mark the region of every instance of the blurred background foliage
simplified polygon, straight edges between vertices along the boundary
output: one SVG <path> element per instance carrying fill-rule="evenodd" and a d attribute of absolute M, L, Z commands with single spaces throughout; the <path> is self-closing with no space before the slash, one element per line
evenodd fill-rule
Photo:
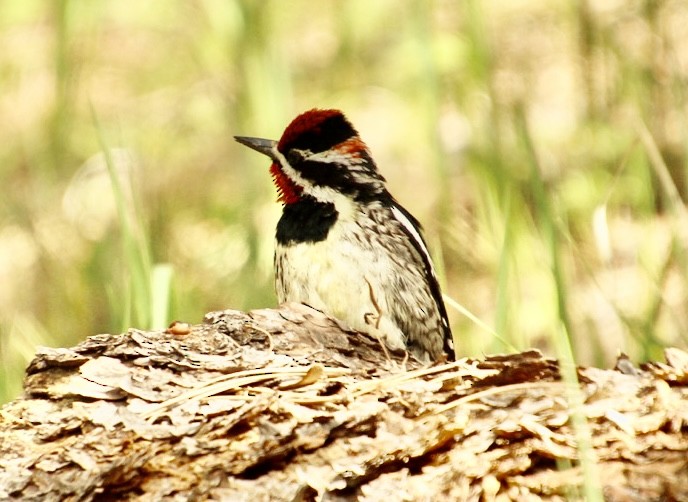
<path fill-rule="evenodd" d="M 688 319 L 687 151 L 688 3 L 679 0 L 517 1 L 482 0 L 270 1 L 193 0 L 185 2 L 114 0 L 0 1 L 0 186 L 0 402 L 20 393 L 22 372 L 38 345 L 69 346 L 91 334 L 167 325 L 173 318 L 198 323 L 206 311 L 225 308 L 246 309 L 273 306 L 272 271 L 273 232 L 280 211 L 265 159 L 232 141 L 235 134 L 276 138 L 296 114 L 315 106 L 344 109 L 370 147 L 397 198 L 422 221 L 448 294 L 489 326 L 488 331 L 450 308 L 460 354 L 475 355 L 537 346 L 552 354 L 560 334 L 568 335 L 578 363 L 609 364 L 620 350 L 637 360 L 660 357 L 664 345 L 686 346 Z"/>

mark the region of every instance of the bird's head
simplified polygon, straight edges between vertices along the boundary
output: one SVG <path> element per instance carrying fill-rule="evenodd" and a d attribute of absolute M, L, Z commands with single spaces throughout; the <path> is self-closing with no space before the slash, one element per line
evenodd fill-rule
<path fill-rule="evenodd" d="M 358 202 L 367 202 L 386 195 L 385 180 L 379 172 L 366 146 L 352 125 L 339 110 L 312 109 L 296 117 L 285 130 L 279 141 L 249 137 L 235 136 L 237 141 L 269 157 L 273 161 L 270 170 L 279 193 L 279 200 L 285 204 L 294 204 L 306 195 L 322 202 L 335 202 L 343 196 Z"/>

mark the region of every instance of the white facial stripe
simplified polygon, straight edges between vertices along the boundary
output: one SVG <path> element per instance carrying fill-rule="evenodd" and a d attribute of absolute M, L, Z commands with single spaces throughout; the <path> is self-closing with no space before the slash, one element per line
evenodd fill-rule
<path fill-rule="evenodd" d="M 277 144 L 276 143 L 272 150 L 275 157 L 279 162 L 280 165 L 287 175 L 290 178 L 296 182 L 296 183 L 304 188 L 308 188 L 310 189 L 313 185 L 301 177 L 299 173 L 289 164 L 286 158 L 277 148 Z"/>
<path fill-rule="evenodd" d="M 423 253 L 432 271 L 432 263 L 430 255 L 426 246 L 418 231 L 412 223 L 396 205 L 392 205 L 391 209 L 394 216 L 404 227 L 415 241 L 418 243 L 418 246 Z"/>
<path fill-rule="evenodd" d="M 346 197 L 331 188 L 323 186 L 316 186 L 301 176 L 299 172 L 294 169 L 288 162 L 284 155 L 275 146 L 272 151 L 280 164 L 286 175 L 296 183 L 305 189 L 309 195 L 321 202 L 330 202 L 335 203 L 337 210 L 341 213 L 347 214 L 351 213 L 350 207 L 352 204 Z M 306 151 L 305 153 L 311 153 Z"/>
<path fill-rule="evenodd" d="M 304 177 L 290 165 L 286 158 L 277 148 L 276 143 L 272 150 L 274 157 L 280 165 L 286 176 L 303 188 L 305 192 L 317 200 L 323 202 L 331 202 L 336 204 L 339 211 L 348 211 L 351 204 L 342 194 L 333 188 L 327 186 L 315 185 Z M 369 176 L 364 169 L 359 167 L 364 165 L 366 159 L 343 154 L 335 150 L 328 150 L 314 154 L 307 150 L 297 150 L 306 159 L 326 164 L 348 163 L 350 175 L 354 181 L 362 185 L 367 184 L 380 189 L 384 186 L 384 182 Z M 411 223 L 407 220 L 402 222 L 405 226 Z M 346 201 L 345 207 L 339 207 Z"/>
<path fill-rule="evenodd" d="M 349 166 L 353 166 L 361 164 L 365 162 L 365 158 L 351 155 L 347 153 L 343 153 L 335 149 L 330 149 L 312 155 L 310 151 L 304 151 L 302 152 L 306 158 L 320 162 L 327 163 L 337 163 L 348 164 Z"/>
<path fill-rule="evenodd" d="M 341 202 L 342 196 L 338 192 L 331 188 L 324 186 L 315 186 L 309 181 L 303 178 L 298 171 L 291 166 L 284 155 L 277 149 L 277 144 L 273 148 L 273 153 L 286 175 L 296 183 L 305 189 L 309 195 L 322 202 Z M 329 151 L 317 155 L 313 155 L 307 150 L 301 151 L 305 158 L 315 159 L 319 162 L 334 162 L 338 160 L 349 160 L 340 155 L 333 154 Z"/>

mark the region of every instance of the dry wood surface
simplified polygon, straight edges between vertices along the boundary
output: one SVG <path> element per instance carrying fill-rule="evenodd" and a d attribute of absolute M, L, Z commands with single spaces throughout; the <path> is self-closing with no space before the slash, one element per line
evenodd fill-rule
<path fill-rule="evenodd" d="M 126 334 L 92 336 L 73 348 L 41 348 L 27 370 L 24 395 L 0 409 L 0 500 L 222 500 L 258 502 L 264 500 L 557 500 L 585 498 L 584 478 L 598 482 L 607 501 L 688 500 L 688 353 L 667 348 L 664 361 L 637 366 L 621 355 L 614 369 L 578 368 L 579 386 L 572 387 L 561 381 L 558 362 L 533 351 L 422 367 L 402 354 L 384 352 L 377 341 L 303 305 L 288 304 L 276 309 L 213 312 L 200 325 L 177 324 L 166 331 L 129 330 Z"/>

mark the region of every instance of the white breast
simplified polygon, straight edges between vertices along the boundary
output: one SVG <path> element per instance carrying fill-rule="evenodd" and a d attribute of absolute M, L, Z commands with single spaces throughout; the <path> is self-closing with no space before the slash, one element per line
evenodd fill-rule
<path fill-rule="evenodd" d="M 388 315 L 387 297 L 381 293 L 384 289 L 381 282 L 394 276 L 394 264 L 386 254 L 372 248 L 363 247 L 353 236 L 360 235 L 362 229 L 355 223 L 356 215 L 346 210 L 340 211 L 339 218 L 325 240 L 276 247 L 275 266 L 281 270 L 276 275 L 276 290 L 279 302 L 294 301 L 305 303 L 345 322 L 353 328 L 382 337 L 390 348 L 404 348 L 404 335 Z"/>

